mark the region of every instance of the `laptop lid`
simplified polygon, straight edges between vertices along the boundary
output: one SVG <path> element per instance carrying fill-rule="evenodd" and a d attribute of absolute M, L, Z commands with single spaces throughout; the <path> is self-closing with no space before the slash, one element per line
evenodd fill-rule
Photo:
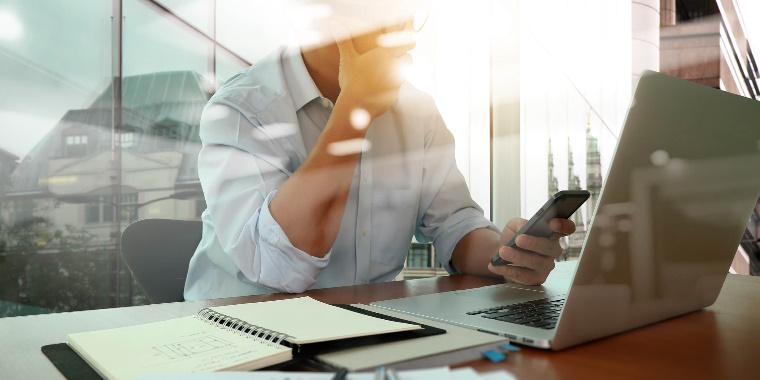
<path fill-rule="evenodd" d="M 655 72 L 645 71 L 640 77 L 584 244 L 579 263 L 555 332 L 552 349 L 560 349 L 642 326 L 700 309 L 712 304 L 717 298 L 760 192 L 760 102 Z"/>

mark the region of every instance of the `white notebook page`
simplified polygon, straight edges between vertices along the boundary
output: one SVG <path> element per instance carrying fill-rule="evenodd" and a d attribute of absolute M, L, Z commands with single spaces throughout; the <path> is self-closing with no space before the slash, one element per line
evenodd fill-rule
<path fill-rule="evenodd" d="M 210 308 L 219 313 L 246 321 L 252 324 L 292 336 L 288 341 L 299 344 L 333 340 L 345 338 L 419 329 L 419 325 L 400 323 L 372 317 L 343 309 L 317 301 L 309 297 L 301 297 L 291 299 L 215 307 Z"/>
<path fill-rule="evenodd" d="M 112 379 L 133 379 L 142 374 L 157 373 L 202 372 L 230 369 L 250 369 L 259 368 L 289 360 L 292 356 L 292 350 L 287 347 L 262 344 L 221 327 L 215 326 L 194 316 L 128 327 L 68 335 L 68 343 L 76 351 L 93 367 L 105 377 Z"/>

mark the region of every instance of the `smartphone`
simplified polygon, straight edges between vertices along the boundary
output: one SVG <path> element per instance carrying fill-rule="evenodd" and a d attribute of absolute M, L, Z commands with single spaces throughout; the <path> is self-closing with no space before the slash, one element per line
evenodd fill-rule
<path fill-rule="evenodd" d="M 551 220 L 557 218 L 563 218 L 567 219 L 590 197 L 590 193 L 585 190 L 564 190 L 558 192 L 551 197 L 535 214 L 513 237 L 506 245 L 516 249 L 521 249 L 515 245 L 515 238 L 522 234 L 526 234 L 539 237 L 550 237 L 553 232 L 549 225 Z M 497 254 L 491 259 L 491 264 L 495 266 L 511 264 L 510 262 L 503 259 Z"/>

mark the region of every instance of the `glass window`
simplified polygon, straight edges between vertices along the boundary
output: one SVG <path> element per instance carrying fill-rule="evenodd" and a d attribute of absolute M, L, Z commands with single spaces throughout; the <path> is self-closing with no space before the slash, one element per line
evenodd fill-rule
<path fill-rule="evenodd" d="M 130 194 L 122 194 L 121 215 L 121 220 L 127 222 L 132 222 L 137 219 L 138 195 L 139 194 L 134 193 Z"/>
<path fill-rule="evenodd" d="M 302 2 L 288 2 L 264 0 L 216 0 L 216 35 L 219 42 L 249 62 L 256 62 L 280 46 L 285 45 L 295 40 L 293 25 L 294 20 L 291 16 L 299 12 L 307 12 Z M 254 38 L 250 36 L 266 36 L 266 38 Z M 224 72 L 229 74 L 230 69 Z M 285 4 L 294 6 L 289 7 Z"/>
<path fill-rule="evenodd" d="M 6 206 L 9 202 L 0 201 L 0 225 L 27 220 L 8 235 L 6 229 L 0 229 L 0 241 L 13 249 L 3 253 L 5 260 L 0 261 L 0 277 L 6 280 L 0 288 L 0 317 L 113 306 L 112 297 L 97 297 L 112 292 L 111 283 L 102 267 L 89 267 L 95 261 L 94 252 L 103 257 L 116 257 L 109 231 L 98 231 L 89 223 L 100 218 L 95 207 L 83 209 L 84 194 L 92 184 L 110 181 L 110 173 L 104 169 L 111 157 L 93 154 L 101 135 L 110 135 L 111 126 L 110 99 L 101 97 L 108 90 L 111 76 L 111 2 L 92 0 L 70 2 L 7 0 L 0 4 L 3 21 L 0 25 L 0 115 L 0 148 L 18 157 L 18 164 L 6 182 L 4 176 L 0 197 L 7 197 L 24 205 L 15 216 Z M 7 19 L 17 25 L 15 34 L 7 36 Z M 93 234 L 100 234 L 97 248 L 89 243 Z M 77 204 L 71 205 L 57 198 L 67 196 Z M 25 255 L 14 254 L 23 250 Z"/>
<path fill-rule="evenodd" d="M 100 197 L 99 201 L 99 205 L 102 209 L 102 218 L 101 222 L 106 222 L 110 223 L 114 221 L 114 215 L 115 205 L 112 201 L 112 196 L 103 196 L 105 197 Z"/>
<path fill-rule="evenodd" d="M 160 0 L 159 3 L 167 8 L 179 18 L 196 28 L 207 34 L 211 35 L 213 32 L 212 28 L 213 22 L 212 16 L 213 16 L 215 0 Z"/>
<path fill-rule="evenodd" d="M 100 215 L 101 215 L 100 211 L 101 205 L 98 203 L 89 204 L 85 207 L 86 219 L 86 223 L 97 223 L 101 222 Z"/>
<path fill-rule="evenodd" d="M 87 155 L 88 147 L 88 135 L 67 135 L 65 139 L 64 153 L 65 157 L 82 157 Z"/>
<path fill-rule="evenodd" d="M 178 22 L 174 16 L 147 2 L 139 0 L 125 0 L 123 4 L 124 14 L 124 36 L 123 75 L 126 77 L 149 74 L 137 83 L 124 85 L 124 103 L 139 105 L 155 104 L 176 96 L 181 88 L 170 82 L 171 75 L 156 75 L 161 73 L 185 71 L 200 75 L 210 82 L 209 53 L 213 47 L 209 40 L 182 22 Z"/>
<path fill-rule="evenodd" d="M 0 276 L 13 286 L 0 286 L 0 316 L 120 306 L 146 302 L 121 262 L 116 241 L 127 224 L 137 219 L 145 204 L 138 203 L 143 193 L 153 193 L 145 199 L 169 198 L 177 185 L 198 187 L 197 158 L 200 145 L 198 130 L 201 110 L 214 90 L 216 67 L 213 45 L 213 4 L 211 0 L 183 1 L 123 0 L 121 132 L 114 145 L 111 32 L 112 2 L 81 0 L 75 4 L 47 1 L 43 3 L 11 0 L 0 5 L 4 20 L 11 19 L 20 27 L 11 35 L 6 35 L 5 25 L 0 25 L 0 103 L 4 104 L 0 112 L 0 166 L 3 180 L 0 189 L 0 226 L 25 222 L 24 236 L 0 236 L 0 244 L 11 246 L 31 236 L 34 243 L 25 252 L 44 248 L 47 255 L 32 255 L 36 261 L 21 272 L 0 262 Z M 147 207 L 145 216 L 177 219 L 198 216 L 205 206 L 191 202 L 171 202 L 172 207 Z M 232 56 L 231 62 L 221 61 L 220 67 L 236 66 L 235 70 L 249 65 L 220 47 L 220 56 Z M 67 270 L 70 276 L 52 279 L 42 268 L 55 264 Z M 52 280 L 62 290 L 56 295 L 41 290 Z M 115 205 L 121 196 L 122 209 L 117 211 Z M 113 176 L 117 167 L 122 167 L 121 176 Z"/>
<path fill-rule="evenodd" d="M 153 136 L 156 141 L 155 148 L 158 150 L 165 150 L 178 148 L 182 136 L 182 132 L 178 123 L 169 120 L 165 120 L 155 125 L 153 129 Z"/>
<path fill-rule="evenodd" d="M 250 66 L 248 63 L 233 55 L 221 49 L 218 49 L 216 57 L 216 77 L 218 86 L 220 86 L 234 75 Z"/>
<path fill-rule="evenodd" d="M 52 131 L 64 127 L 66 120 L 72 120 L 76 115 L 71 114 L 64 117 L 70 111 L 83 108 L 102 92 L 110 75 L 110 33 L 111 3 L 98 0 L 79 0 L 74 7 L 67 2 L 7 0 L 0 5 L 5 20 L 13 20 L 17 26 L 14 33 L 7 35 L 0 33 L 0 81 L 2 87 L 0 98 L 3 106 L 0 110 L 0 141 L 13 142 L 2 146 L 22 159 Z"/>
<path fill-rule="evenodd" d="M 600 6 L 593 12 L 586 12 L 589 2 L 559 2 L 550 7 L 547 1 L 521 2 L 521 18 L 520 51 L 520 110 L 521 138 L 525 140 L 521 159 L 523 166 L 521 213 L 525 217 L 543 204 L 549 196 L 558 190 L 571 189 L 587 189 L 593 193 L 591 201 L 575 215 L 576 233 L 567 240 L 564 252 L 571 257 L 578 257 L 596 198 L 601 188 L 602 174 L 606 172 L 630 98 L 631 64 L 631 15 L 630 4 L 610 2 Z M 572 56 L 584 57 L 582 65 L 577 59 L 566 59 Z M 539 22 L 548 26 L 539 26 Z"/>
<path fill-rule="evenodd" d="M 106 196 L 100 196 L 90 197 L 88 202 L 85 206 L 86 223 L 110 223 L 114 221 L 114 217 L 115 203 L 112 196 L 108 195 Z"/>
<path fill-rule="evenodd" d="M 21 199 L 13 202 L 14 208 L 14 223 L 22 223 L 26 221 L 32 220 L 35 214 L 36 204 L 34 200 L 30 199 Z"/>
<path fill-rule="evenodd" d="M 413 242 L 410 244 L 407 259 L 406 266 L 410 268 L 432 268 L 432 245 Z"/>
<path fill-rule="evenodd" d="M 134 146 L 135 133 L 133 132 L 122 132 L 121 135 L 121 147 L 124 148 L 130 148 Z"/>
<path fill-rule="evenodd" d="M 165 125 L 159 125 L 155 127 L 155 135 L 162 138 L 167 138 L 175 140 L 178 139 L 179 136 L 177 128 L 175 126 Z"/>

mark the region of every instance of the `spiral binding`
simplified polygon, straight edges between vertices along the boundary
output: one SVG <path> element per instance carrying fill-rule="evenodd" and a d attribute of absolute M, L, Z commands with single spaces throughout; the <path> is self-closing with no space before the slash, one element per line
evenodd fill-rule
<path fill-rule="evenodd" d="M 240 319 L 228 316 L 217 312 L 209 308 L 204 308 L 197 313 L 196 317 L 210 324 L 236 333 L 244 336 L 257 342 L 262 343 L 266 342 L 267 346 L 274 345 L 276 349 L 282 344 L 287 344 L 286 339 L 290 337 L 289 335 L 282 333 L 249 323 Z"/>

